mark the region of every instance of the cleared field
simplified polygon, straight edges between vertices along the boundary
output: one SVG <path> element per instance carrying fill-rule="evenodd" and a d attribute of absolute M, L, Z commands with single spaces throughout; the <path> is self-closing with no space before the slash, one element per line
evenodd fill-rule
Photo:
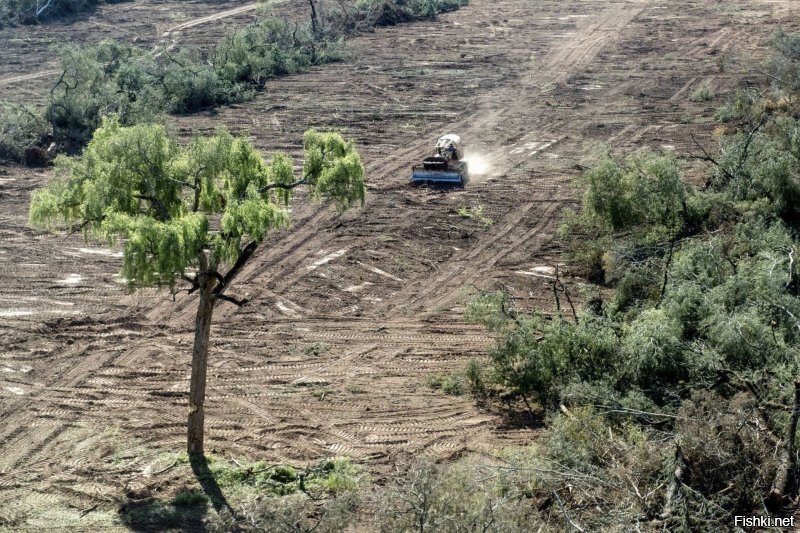
<path fill-rule="evenodd" d="M 239 278 L 231 292 L 251 299 L 243 310 L 223 303 L 215 314 L 206 409 L 207 447 L 219 455 L 299 463 L 331 455 L 350 456 L 381 476 L 399 459 L 426 451 L 439 456 L 527 443 L 536 436 L 535 422 L 525 416 L 505 417 L 464 397 L 447 396 L 424 385 L 428 376 L 448 372 L 485 353 L 493 342 L 481 328 L 463 323 L 464 304 L 477 289 L 509 286 L 521 306 L 553 312 L 552 269 L 564 260 L 556 235 L 560 210 L 577 204 L 573 183 L 586 153 L 596 142 L 627 150 L 643 147 L 671 150 L 684 156 L 698 151 L 692 139 L 710 145 L 712 111 L 742 80 L 739 72 L 764 56 L 767 38 L 777 27 L 792 28 L 792 0 L 725 2 L 684 1 L 472 0 L 470 5 L 437 21 L 382 29 L 352 40 L 346 62 L 273 82 L 253 102 L 173 120 L 181 135 L 209 132 L 221 126 L 253 138 L 259 149 L 299 154 L 302 133 L 307 127 L 336 128 L 355 140 L 367 166 L 368 206 L 342 216 L 312 203 L 297 203 L 292 231 L 273 236 Z M 33 513 L 42 524 L 48 508 L 96 509 L 76 518 L 89 529 L 94 512 L 111 512 L 132 486 L 161 484 L 168 474 L 156 474 L 165 452 L 182 450 L 195 300 L 154 291 L 128 295 L 117 277 L 120 254 L 73 237 L 44 235 L 26 227 L 30 191 L 48 180 L 49 172 L 0 167 L 0 502 L 0 520 Z M 110 5 L 74 21 L 10 31 L 10 52 L 0 59 L 0 97 L 33 98 L 46 90 L 52 58 L 48 43 L 118 37 L 154 46 L 161 38 L 206 45 L 255 15 L 247 2 L 171 2 L 167 0 Z M 409 165 L 425 156 L 439 134 L 456 132 L 465 140 L 467 155 L 487 166 L 465 190 L 439 191 L 407 187 Z M 692 102 L 689 95 L 704 82 L 718 94 L 713 102 Z M 491 225 L 458 215 L 461 207 L 483 206 Z M 300 2 L 281 4 L 286 13 L 300 13 Z"/>

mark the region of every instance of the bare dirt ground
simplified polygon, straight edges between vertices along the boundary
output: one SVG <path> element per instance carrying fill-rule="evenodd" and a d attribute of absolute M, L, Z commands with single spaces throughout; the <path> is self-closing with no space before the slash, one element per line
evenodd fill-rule
<path fill-rule="evenodd" d="M 536 422 L 525 416 L 501 416 L 497 410 L 427 388 L 426 378 L 461 368 L 470 357 L 482 357 L 493 342 L 481 328 L 464 323 L 464 305 L 477 289 L 509 286 L 520 307 L 553 313 L 552 268 L 565 260 L 556 235 L 560 210 L 578 203 L 573 184 L 587 152 L 598 142 L 622 151 L 651 146 L 686 156 L 697 151 L 691 136 L 710 146 L 713 111 L 736 85 L 749 83 L 740 75 L 763 59 L 769 35 L 779 27 L 792 29 L 791 1 L 473 0 L 469 6 L 433 22 L 382 29 L 351 41 L 347 61 L 274 82 L 252 103 L 174 119 L 179 132 L 186 136 L 224 126 L 250 137 L 266 152 L 283 149 L 297 156 L 306 127 L 337 128 L 355 140 L 367 166 L 368 205 L 343 216 L 300 198 L 293 210 L 294 227 L 266 242 L 232 291 L 252 301 L 242 310 L 223 304 L 215 312 L 206 419 L 208 449 L 223 456 L 300 463 L 331 455 L 353 457 L 380 478 L 399 461 L 424 452 L 440 457 L 531 442 Z M 131 488 L 168 485 L 170 453 L 182 450 L 195 300 L 156 291 L 128 295 L 118 280 L 119 254 L 72 236 L 50 236 L 27 228 L 26 215 L 30 191 L 48 180 L 49 172 L 0 168 L 0 502 L 0 522 L 33 529 L 55 523 L 89 530 L 120 525 L 113 517 Z M 439 134 L 460 133 L 469 155 L 482 157 L 489 165 L 465 190 L 440 191 L 407 187 L 408 167 L 426 154 Z M 167 30 L 151 31 L 160 12 L 168 21 L 173 1 L 109 5 L 52 33 L 57 41 L 84 27 L 86 40 L 147 34 L 153 43 Z M 0 59 L 0 79 L 27 73 L 16 61 L 47 70 L 51 53 L 40 47 Z M 199 17 L 244 6 L 244 2 L 196 2 Z M 207 25 L 186 28 L 181 38 L 202 43 L 211 34 Z M 712 102 L 692 102 L 689 96 L 704 82 L 718 95 Z M 458 215 L 461 207 L 483 207 L 491 225 Z M 17 40 L 43 29 L 14 29 Z M 578 278 L 561 274 L 577 293 Z M 113 30 L 95 34 L 110 19 Z"/>

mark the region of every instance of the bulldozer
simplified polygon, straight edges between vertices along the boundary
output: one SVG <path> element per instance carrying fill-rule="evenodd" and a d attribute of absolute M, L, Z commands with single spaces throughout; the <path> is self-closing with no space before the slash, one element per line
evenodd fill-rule
<path fill-rule="evenodd" d="M 413 165 L 410 181 L 412 185 L 420 185 L 425 184 L 464 187 L 469 181 L 468 163 L 464 160 L 464 155 L 460 137 L 454 134 L 448 134 L 441 137 L 437 142 L 432 156 L 426 158 L 419 164 Z"/>

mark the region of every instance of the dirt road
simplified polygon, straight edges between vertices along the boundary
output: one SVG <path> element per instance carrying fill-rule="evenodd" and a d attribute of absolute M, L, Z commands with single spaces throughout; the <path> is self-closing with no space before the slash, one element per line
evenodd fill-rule
<path fill-rule="evenodd" d="M 556 236 L 560 210 L 577 203 L 573 183 L 590 148 L 599 141 L 621 151 L 647 146 L 687 155 L 695 150 L 690 135 L 709 143 L 712 111 L 739 82 L 742 65 L 764 56 L 765 39 L 780 21 L 789 25 L 789 2 L 748 1 L 739 4 L 675 1 L 473 0 L 469 6 L 433 22 L 382 29 L 354 40 L 346 62 L 274 82 L 254 102 L 174 120 L 183 136 L 224 126 L 250 137 L 265 151 L 286 150 L 298 156 L 302 131 L 309 126 L 338 128 L 356 141 L 367 165 L 368 206 L 345 215 L 300 199 L 293 211 L 294 227 L 267 242 L 231 291 L 252 300 L 243 310 L 220 305 L 214 326 L 207 409 L 208 448 L 226 456 L 298 463 L 330 455 L 352 456 L 380 475 L 405 456 L 428 452 L 438 456 L 529 443 L 536 435 L 528 417 L 504 417 L 466 397 L 448 396 L 425 385 L 428 376 L 443 375 L 486 353 L 492 341 L 481 329 L 463 322 L 464 305 L 478 289 L 509 286 L 519 307 L 553 312 L 552 274 L 563 253 Z M 155 292 L 127 296 L 115 277 L 120 259 L 114 251 L 87 245 L 79 238 L 45 236 L 26 227 L 26 208 L 31 190 L 49 175 L 9 167 L 0 174 L 0 273 L 0 406 L 0 500 L 15 503 L 0 508 L 0 523 L 24 517 L 30 525 L 41 519 L 43 504 L 79 509 L 113 509 L 113 496 L 146 479 L 166 453 L 183 447 L 194 300 Z M 467 189 L 445 192 L 407 187 L 408 166 L 425 155 L 439 134 L 461 134 L 469 156 L 488 165 Z M 718 95 L 713 102 L 693 102 L 689 96 L 703 82 Z M 458 213 L 482 206 L 485 222 Z M 85 520 L 106 520 L 90 512 Z"/>

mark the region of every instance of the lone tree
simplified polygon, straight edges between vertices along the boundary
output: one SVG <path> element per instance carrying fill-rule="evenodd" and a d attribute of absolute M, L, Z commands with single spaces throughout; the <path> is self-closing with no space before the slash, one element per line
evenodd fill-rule
<path fill-rule="evenodd" d="M 181 145 L 160 125 L 147 124 L 123 128 L 115 118 L 107 118 L 79 158 L 60 157 L 56 161 L 56 181 L 33 193 L 29 215 L 32 225 L 52 229 L 63 225 L 86 236 L 109 240 L 112 245 L 121 241 L 124 247 L 122 274 L 132 287 L 168 286 L 174 290 L 178 281 L 189 282 L 188 293 L 198 295 L 190 388 L 187 450 L 192 457 L 204 454 L 204 406 L 208 347 L 213 309 L 221 300 L 241 306 L 247 301 L 239 301 L 226 292 L 269 231 L 287 226 L 289 222 L 288 208 L 294 188 L 306 186 L 313 197 L 332 200 L 341 211 L 365 201 L 364 169 L 358 153 L 337 133 L 321 133 L 311 129 L 304 134 L 305 159 L 301 178 L 296 177 L 290 157 L 276 153 L 268 164 L 246 139 L 234 137 L 225 131 Z"/>

